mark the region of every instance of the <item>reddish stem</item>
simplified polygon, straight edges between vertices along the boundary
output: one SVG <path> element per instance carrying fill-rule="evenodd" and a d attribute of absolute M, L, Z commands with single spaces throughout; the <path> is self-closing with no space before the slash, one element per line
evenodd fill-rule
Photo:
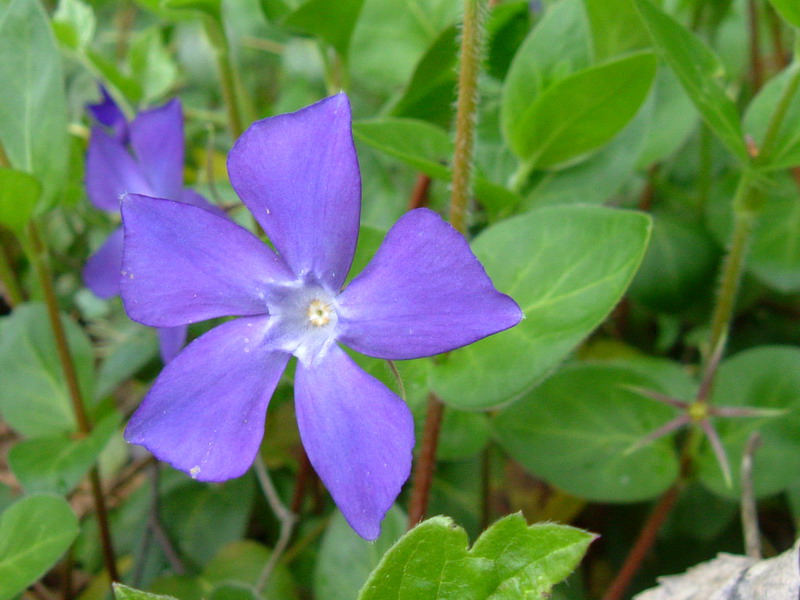
<path fill-rule="evenodd" d="M 436 454 L 444 409 L 444 404 L 431 392 L 429 399 L 421 446 L 414 474 L 408 514 L 408 529 L 412 528 L 423 519 L 427 511 L 430 490 L 436 463 Z"/>
<path fill-rule="evenodd" d="M 429 199 L 429 191 L 431 183 L 431 178 L 427 175 L 423 174 L 419 174 L 410 198 L 408 208 L 410 210 L 427 206 Z"/>

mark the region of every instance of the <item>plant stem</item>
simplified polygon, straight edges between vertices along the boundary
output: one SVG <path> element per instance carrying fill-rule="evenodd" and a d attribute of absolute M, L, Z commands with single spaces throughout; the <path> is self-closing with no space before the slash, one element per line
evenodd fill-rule
<path fill-rule="evenodd" d="M 754 455 L 761 442 L 760 435 L 758 431 L 751 433 L 746 444 L 741 467 L 741 481 L 742 495 L 740 511 L 745 542 L 746 555 L 757 560 L 761 560 L 761 541 L 759 529 L 757 509 L 753 484 L 753 465 Z"/>
<path fill-rule="evenodd" d="M 468 203 L 470 194 L 474 144 L 474 137 L 478 96 L 477 87 L 482 45 L 483 19 L 485 11 L 482 0 L 465 0 L 458 83 L 458 94 L 456 112 L 455 150 L 453 161 L 452 191 L 450 209 L 450 221 L 454 228 L 464 234 L 468 224 Z"/>
<path fill-rule="evenodd" d="M 221 22 L 214 18 L 208 16 L 203 18 L 204 27 L 217 61 L 224 103 L 226 107 L 229 132 L 234 139 L 238 138 L 244 130 L 240 106 L 238 78 L 231 58 L 230 47 Z"/>
<path fill-rule="evenodd" d="M 784 89 L 773 114 L 772 115 L 759 152 L 757 163 L 768 162 L 788 110 L 800 84 L 800 65 L 795 57 L 795 61 L 790 68 L 794 70 L 789 81 Z"/>
<path fill-rule="evenodd" d="M 280 522 L 280 531 L 279 538 L 260 575 L 256 587 L 257 592 L 263 591 L 271 575 L 288 545 L 297 519 L 296 515 L 285 507 L 269 476 L 268 471 L 262 457 L 258 454 L 254 463 L 256 475 L 266 499 Z"/>
<path fill-rule="evenodd" d="M 68 344 L 65 330 L 59 312 L 58 303 L 48 262 L 47 250 L 35 221 L 28 223 L 28 236 L 31 248 L 31 258 L 40 281 L 49 319 L 54 336 L 58 354 L 72 403 L 80 433 L 87 437 L 91 432 L 91 424 L 86 412 L 75 367 Z M 99 527 L 104 560 L 111 581 L 119 581 L 105 503 L 98 469 L 96 465 L 88 472 Z"/>
<path fill-rule="evenodd" d="M 749 44 L 752 83 L 753 87 L 752 94 L 754 95 L 761 89 L 764 79 L 764 66 L 760 51 L 760 30 L 758 6 L 755 0 L 748 0 L 747 4 L 748 14 Z"/>
<path fill-rule="evenodd" d="M 444 405 L 434 394 L 430 392 L 420 451 L 414 473 L 408 513 L 408 529 L 412 528 L 423 519 L 427 510 L 430 490 L 436 463 L 436 454 L 444 409 Z"/>
<path fill-rule="evenodd" d="M 0 239 L 0 278 L 5 292 L 3 295 L 5 300 L 12 309 L 18 304 L 22 303 L 24 299 L 22 292 L 10 262 L 5 244 Z"/>

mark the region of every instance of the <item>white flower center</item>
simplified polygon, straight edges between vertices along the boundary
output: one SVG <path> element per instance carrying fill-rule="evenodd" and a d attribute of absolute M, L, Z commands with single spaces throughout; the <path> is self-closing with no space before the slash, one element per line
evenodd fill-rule
<path fill-rule="evenodd" d="M 306 364 L 310 364 L 317 358 L 323 355 L 336 338 L 338 318 L 335 296 L 315 283 L 299 281 L 292 284 L 280 286 L 273 289 L 269 295 L 268 310 L 272 320 L 277 343 L 285 351 L 293 354 Z"/>

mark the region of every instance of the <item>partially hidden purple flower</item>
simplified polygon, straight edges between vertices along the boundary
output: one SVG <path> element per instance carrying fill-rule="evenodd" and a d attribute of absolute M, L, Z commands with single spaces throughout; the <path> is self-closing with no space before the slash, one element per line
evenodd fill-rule
<path fill-rule="evenodd" d="M 371 263 L 342 290 L 355 251 L 360 219 L 360 174 L 350 126 L 350 105 L 343 93 L 299 111 L 255 122 L 238 140 L 227 158 L 231 183 L 276 248 L 277 254 L 245 229 L 195 206 L 129 194 L 121 203 L 125 235 L 121 296 L 131 318 L 151 326 L 172 327 L 216 317 L 237 316 L 190 343 L 162 372 L 125 429 L 126 440 L 148 447 L 157 457 L 203 481 L 221 481 L 244 474 L 254 459 L 262 439 L 267 404 L 291 356 L 296 356 L 295 405 L 300 434 L 309 459 L 353 529 L 368 540 L 380 534 L 380 523 L 410 473 L 414 436 L 411 412 L 398 396 L 355 364 L 339 345 L 382 359 L 413 359 L 446 352 L 515 325 L 523 315 L 512 298 L 497 292 L 463 237 L 435 213 L 423 208 L 406 213 L 392 228 Z"/>
<path fill-rule="evenodd" d="M 105 88 L 101 86 L 102 102 L 86 107 L 96 121 L 92 128 L 87 154 L 85 179 L 88 198 L 98 209 L 117 214 L 120 208 L 120 198 L 127 193 L 136 193 L 181 201 L 212 210 L 211 206 L 201 195 L 183 186 L 184 141 L 182 107 L 177 98 L 160 107 L 141 112 L 129 123 Z M 123 230 L 119 226 L 89 259 L 83 270 L 83 278 L 87 287 L 99 297 L 106 299 L 118 295 L 122 256 Z M 185 343 L 187 327 L 183 325 L 175 328 L 163 328 L 159 330 L 160 347 L 163 360 L 167 362 L 178 353 Z"/>

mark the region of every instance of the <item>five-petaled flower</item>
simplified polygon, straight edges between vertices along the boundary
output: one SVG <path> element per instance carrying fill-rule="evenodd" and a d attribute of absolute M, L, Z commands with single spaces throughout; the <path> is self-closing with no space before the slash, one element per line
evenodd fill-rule
<path fill-rule="evenodd" d="M 97 123 L 92 127 L 86 162 L 86 186 L 89 199 L 98 209 L 117 214 L 120 209 L 120 198 L 127 193 L 137 193 L 185 202 L 211 210 L 212 206 L 198 193 L 183 186 L 184 141 L 182 108 L 179 100 L 173 100 L 160 107 L 141 112 L 129 123 L 118 106 L 102 86 L 102 102 L 87 107 Z M 118 294 L 122 256 L 123 230 L 119 226 L 88 260 L 83 271 L 84 281 L 89 289 L 101 298 L 110 298 Z M 175 356 L 186 342 L 186 325 L 172 328 L 160 328 L 159 335 L 162 359 L 166 362 Z"/>
<path fill-rule="evenodd" d="M 433 212 L 422 208 L 407 213 L 391 228 L 372 262 L 342 290 L 355 251 L 360 219 L 360 175 L 350 125 L 348 97 L 341 93 L 299 111 L 255 122 L 236 142 L 227 160 L 231 183 L 276 248 L 277 253 L 246 230 L 196 206 L 128 194 L 121 202 L 125 236 L 121 289 L 126 309 L 133 319 L 156 327 L 172 327 L 215 317 L 236 316 L 192 342 L 164 369 L 127 426 L 126 439 L 147 446 L 157 457 L 203 481 L 221 481 L 244 474 L 253 461 L 262 437 L 267 404 L 291 356 L 298 357 L 294 384 L 297 421 L 307 455 L 351 526 L 367 540 L 379 536 L 381 521 L 409 475 L 414 441 L 412 416 L 402 399 L 355 364 L 338 344 L 371 356 L 387 359 L 413 359 L 449 351 L 515 325 L 523 315 L 513 299 L 497 291 L 463 237 Z"/>

